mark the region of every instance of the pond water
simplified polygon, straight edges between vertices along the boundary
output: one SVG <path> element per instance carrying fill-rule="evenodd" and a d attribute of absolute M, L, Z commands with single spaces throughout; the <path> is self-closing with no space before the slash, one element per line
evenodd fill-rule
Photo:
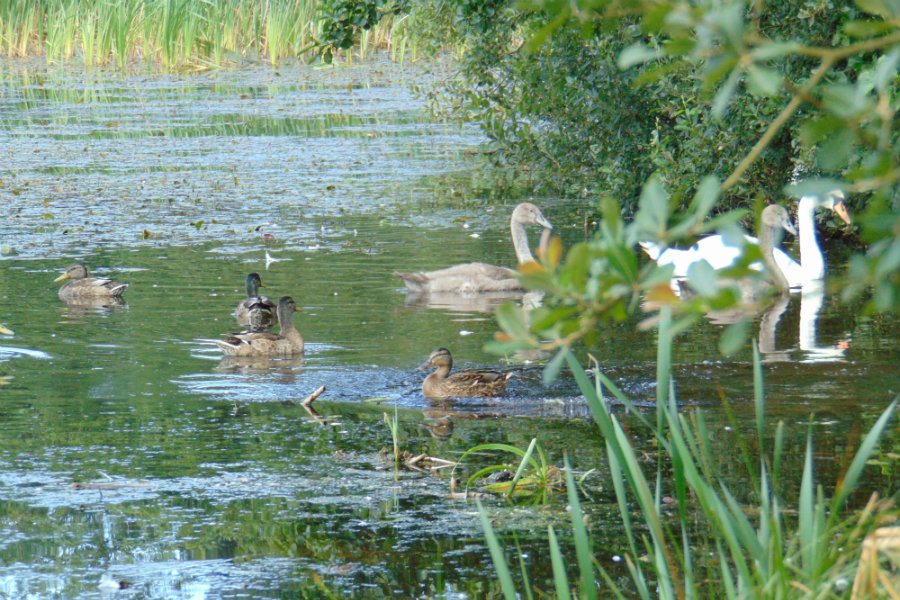
<path fill-rule="evenodd" d="M 392 444 L 383 414 L 398 412 L 403 449 L 452 460 L 477 443 L 501 442 L 524 447 L 536 436 L 556 465 L 566 453 L 578 472 L 600 469 L 584 480 L 599 558 L 609 560 L 625 543 L 615 535 L 615 501 L 603 474 L 602 444 L 570 376 L 542 387 L 540 355 L 495 358 L 481 349 L 498 327 L 483 303 L 422 305 L 408 299 L 393 270 L 425 270 L 468 260 L 512 264 L 507 215 L 521 197 L 484 177 L 478 130 L 432 121 L 410 89 L 440 75 L 425 68 L 385 64 L 321 69 L 309 67 L 257 68 L 184 76 L 71 71 L 0 62 L 0 281 L 0 322 L 16 332 L 0 340 L 0 597 L 230 598 L 320 595 L 482 597 L 498 592 L 474 504 L 450 499 L 449 473 L 396 472 L 380 451 Z M 860 317 L 829 294 L 797 294 L 759 321 L 770 413 L 796 431 L 790 446 L 799 452 L 812 413 L 824 471 L 846 447 L 848 433 L 868 426 L 900 389 L 898 326 L 894 319 Z M 708 412 L 726 463 L 734 452 L 719 396 L 729 398 L 739 419 L 752 420 L 749 351 L 725 360 L 714 349 L 720 325 L 704 322 L 678 340 L 675 371 L 680 401 Z M 292 295 L 302 309 L 294 319 L 308 342 L 303 360 L 225 361 L 210 340 L 236 330 L 231 315 L 250 271 L 260 272 L 269 296 Z M 461 366 L 498 366 L 516 371 L 507 398 L 436 403 L 423 399 L 419 365 L 436 346 L 448 346 Z M 628 323 L 607 328 L 593 354 L 629 397 L 653 411 L 655 336 Z M 487 502 L 509 546 L 516 532 L 536 582 L 547 581 L 545 525 L 566 522 L 560 497 L 542 508 Z M 53 279 L 75 259 L 130 285 L 123 306 L 67 306 L 58 299 Z M 533 197 L 568 244 L 583 238 L 591 200 Z M 435 436 L 424 426 L 449 413 L 455 425 L 451 437 Z M 298 403 L 322 384 L 327 388 L 311 416 Z"/>

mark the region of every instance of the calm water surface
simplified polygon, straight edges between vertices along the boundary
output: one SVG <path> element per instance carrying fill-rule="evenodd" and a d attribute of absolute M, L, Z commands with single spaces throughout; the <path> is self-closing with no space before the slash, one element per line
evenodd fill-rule
<path fill-rule="evenodd" d="M 52 71 L 4 62 L 0 72 L 0 227 L 0 321 L 16 331 L 0 343 L 0 597 L 232 598 L 324 595 L 482 597 L 498 592 L 473 505 L 449 499 L 449 477 L 394 470 L 379 452 L 392 444 L 383 413 L 398 410 L 405 450 L 452 459 L 479 442 L 503 442 L 523 446 L 537 436 L 557 465 L 567 452 L 577 470 L 600 469 L 585 480 L 599 558 L 610 562 L 624 542 L 615 535 L 615 502 L 604 476 L 602 447 L 571 377 L 541 386 L 541 355 L 495 358 L 480 349 L 498 327 L 483 304 L 428 306 L 409 302 L 393 270 L 433 268 L 471 259 L 509 265 L 513 258 L 506 222 L 518 198 L 504 193 L 482 177 L 476 150 L 484 141 L 475 130 L 430 121 L 408 85 L 430 80 L 426 70 L 384 65 L 321 70 L 292 66 L 187 76 L 130 75 Z M 812 413 L 823 474 L 832 472 L 849 435 L 867 426 L 900 390 L 898 326 L 892 319 L 859 317 L 830 295 L 796 295 L 759 321 L 771 416 L 787 421 L 798 454 Z M 679 399 L 707 412 L 724 464 L 734 459 L 733 433 L 725 426 L 720 397 L 730 399 L 740 420 L 752 415 L 749 351 L 725 360 L 714 349 L 720 326 L 706 321 L 678 341 L 676 374 Z M 236 330 L 230 313 L 242 296 L 243 279 L 249 271 L 260 271 L 270 296 L 291 294 L 302 308 L 295 321 L 308 342 L 303 360 L 225 361 L 209 340 Z M 435 405 L 422 398 L 417 366 L 437 346 L 448 346 L 461 366 L 499 365 L 516 370 L 508 398 Z M 628 323 L 607 328 L 593 355 L 632 399 L 652 410 L 655 336 Z M 562 499 L 542 508 L 489 507 L 503 535 L 518 534 L 537 582 L 547 578 L 545 525 L 565 523 Z M 74 259 L 85 259 L 97 273 L 130 283 L 125 306 L 69 307 L 58 300 L 53 279 Z M 581 239 L 590 201 L 534 197 L 568 244 Z M 456 424 L 450 439 L 435 439 L 424 425 L 449 412 Z M 327 386 L 314 419 L 297 404 L 321 384 Z M 890 490 L 891 469 L 873 480 Z M 112 592 L 105 584 L 125 580 L 128 588 Z"/>

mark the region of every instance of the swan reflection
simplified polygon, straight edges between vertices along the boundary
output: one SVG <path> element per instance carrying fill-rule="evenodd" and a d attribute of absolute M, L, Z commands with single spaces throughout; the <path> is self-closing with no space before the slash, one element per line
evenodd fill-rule
<path fill-rule="evenodd" d="M 838 362 L 846 360 L 846 352 L 850 345 L 849 338 L 845 338 L 832 345 L 818 345 L 818 322 L 825 298 L 823 285 L 803 286 L 800 295 L 781 296 L 762 313 L 759 323 L 759 349 L 765 362 L 787 362 L 794 361 L 805 363 Z M 783 317 L 791 305 L 799 302 L 799 317 L 796 321 L 797 327 L 795 341 L 792 335 L 792 345 L 779 349 L 776 342 L 776 334 Z M 782 327 L 782 332 L 791 325 L 791 321 L 787 320 Z M 783 332 L 782 339 L 787 335 Z"/>

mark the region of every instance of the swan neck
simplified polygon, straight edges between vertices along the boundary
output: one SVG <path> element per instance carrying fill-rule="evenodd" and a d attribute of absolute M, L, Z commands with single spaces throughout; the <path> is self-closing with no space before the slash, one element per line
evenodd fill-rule
<path fill-rule="evenodd" d="M 815 200 L 809 197 L 802 197 L 798 205 L 798 229 L 800 252 L 800 260 L 801 268 L 805 280 L 822 279 L 825 274 L 824 258 L 818 243 L 815 222 Z"/>
<path fill-rule="evenodd" d="M 513 243 L 519 265 L 529 262 L 533 262 L 534 258 L 529 247 L 525 225 L 513 217 L 510 223 L 510 227 Z"/>
<path fill-rule="evenodd" d="M 775 229 L 772 227 L 764 226 L 760 234 L 759 243 L 764 262 L 769 270 L 775 286 L 779 291 L 786 292 L 790 290 L 790 285 L 785 275 L 775 260 L 774 255 L 774 235 Z"/>

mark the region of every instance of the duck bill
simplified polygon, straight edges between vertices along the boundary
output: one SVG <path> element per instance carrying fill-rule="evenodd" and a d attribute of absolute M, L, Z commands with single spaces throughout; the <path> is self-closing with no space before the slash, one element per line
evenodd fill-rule
<path fill-rule="evenodd" d="M 418 366 L 416 370 L 420 371 L 424 371 L 430 368 L 431 366 L 431 361 L 429 360 Z"/>
<path fill-rule="evenodd" d="M 843 221 L 847 224 L 851 224 L 852 222 L 849 214 L 843 201 L 839 201 L 834 204 L 834 210 Z"/>
<path fill-rule="evenodd" d="M 14 335 L 13 331 L 0 324 L 0 334 L 7 335 Z"/>
<path fill-rule="evenodd" d="M 68 273 L 64 273 L 55 279 L 54 278 L 54 283 L 58 283 L 66 280 L 70 278 L 69 274 Z"/>

